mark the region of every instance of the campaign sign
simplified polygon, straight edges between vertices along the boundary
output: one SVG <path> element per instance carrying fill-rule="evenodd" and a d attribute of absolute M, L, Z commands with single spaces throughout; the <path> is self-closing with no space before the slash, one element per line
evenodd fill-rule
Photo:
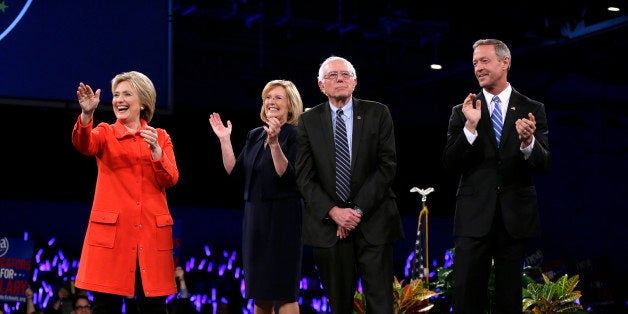
<path fill-rule="evenodd" d="M 26 241 L 19 239 L 0 237 L 0 301 L 13 301 L 26 302 L 25 291 L 28 285 L 32 267 L 31 263 L 34 250 L 34 243 L 31 241 Z"/>

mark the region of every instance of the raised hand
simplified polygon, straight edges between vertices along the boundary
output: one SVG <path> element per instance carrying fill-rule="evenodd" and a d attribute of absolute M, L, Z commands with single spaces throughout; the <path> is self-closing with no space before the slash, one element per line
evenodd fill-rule
<path fill-rule="evenodd" d="M 90 86 L 85 84 L 81 82 L 78 87 L 77 91 L 77 95 L 79 103 L 82 109 L 83 113 L 90 115 L 94 112 L 98 105 L 101 91 L 100 89 L 97 89 L 95 93 Z"/>
<path fill-rule="evenodd" d="M 462 112 L 467 120 L 465 126 L 468 130 L 474 133 L 477 125 L 481 117 L 481 101 L 476 98 L 477 94 L 470 93 L 465 99 L 463 103 Z"/>
<path fill-rule="evenodd" d="M 227 120 L 227 126 L 225 127 L 224 123 L 223 123 L 219 114 L 217 113 L 212 113 L 209 118 L 209 122 L 214 132 L 218 137 L 219 138 L 230 138 L 230 136 L 232 132 L 232 125 L 230 120 Z"/>

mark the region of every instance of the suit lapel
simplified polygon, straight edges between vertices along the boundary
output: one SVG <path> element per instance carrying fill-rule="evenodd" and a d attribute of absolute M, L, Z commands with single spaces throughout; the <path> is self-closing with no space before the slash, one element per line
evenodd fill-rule
<path fill-rule="evenodd" d="M 263 151 L 263 147 L 266 136 L 266 132 L 261 128 L 260 127 L 260 131 L 255 137 L 255 141 L 252 146 L 252 151 L 256 153 L 254 154 L 255 158 L 253 162 L 258 158 Z M 252 168 L 248 170 L 250 171 L 249 176 L 249 178 L 252 173 Z"/>
<path fill-rule="evenodd" d="M 322 125 L 322 129 L 320 130 L 323 141 L 329 143 L 323 146 L 329 148 L 327 151 L 328 154 L 329 164 L 334 165 L 332 170 L 335 171 L 335 145 L 333 132 L 332 121 L 331 117 L 332 113 L 328 102 L 322 103 L 322 109 L 318 118 L 320 121 L 319 125 Z"/>
<path fill-rule="evenodd" d="M 359 155 L 358 152 L 360 148 L 360 141 L 359 140 L 362 133 L 363 127 L 364 115 L 363 108 L 359 99 L 353 98 L 353 114 L 352 121 L 353 125 L 352 140 L 351 167 L 352 173 L 355 163 L 356 165 L 356 157 Z"/>
<path fill-rule="evenodd" d="M 525 111 L 525 105 L 520 94 L 513 88 L 506 112 L 502 137 L 503 138 L 502 142 L 509 139 L 514 136 L 518 141 L 518 135 L 516 132 L 515 124 L 516 120 L 523 116 L 521 113 Z"/>

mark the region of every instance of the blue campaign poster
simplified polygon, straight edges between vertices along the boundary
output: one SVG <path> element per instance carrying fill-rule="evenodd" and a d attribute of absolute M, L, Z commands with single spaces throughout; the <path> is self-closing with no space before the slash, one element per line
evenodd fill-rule
<path fill-rule="evenodd" d="M 34 251 L 34 242 L 0 236 L 0 301 L 13 301 L 26 302 L 25 291 L 28 285 L 32 267 L 32 258 Z"/>

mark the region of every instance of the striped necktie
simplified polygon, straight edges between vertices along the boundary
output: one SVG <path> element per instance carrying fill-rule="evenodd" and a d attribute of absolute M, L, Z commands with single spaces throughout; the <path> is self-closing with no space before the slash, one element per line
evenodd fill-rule
<path fill-rule="evenodd" d="M 503 127 L 503 120 L 501 106 L 501 102 L 498 96 L 494 96 L 492 99 L 494 103 L 494 109 L 492 113 L 491 118 L 495 134 L 496 141 L 498 146 L 500 145 L 500 141 Z"/>
<path fill-rule="evenodd" d="M 337 195 L 342 201 L 346 201 L 348 199 L 350 192 L 350 176 L 351 170 L 350 163 L 349 150 L 346 127 L 344 122 L 342 109 L 338 109 L 337 112 L 335 134 L 334 133 L 335 145 L 336 171 L 336 191 Z"/>

